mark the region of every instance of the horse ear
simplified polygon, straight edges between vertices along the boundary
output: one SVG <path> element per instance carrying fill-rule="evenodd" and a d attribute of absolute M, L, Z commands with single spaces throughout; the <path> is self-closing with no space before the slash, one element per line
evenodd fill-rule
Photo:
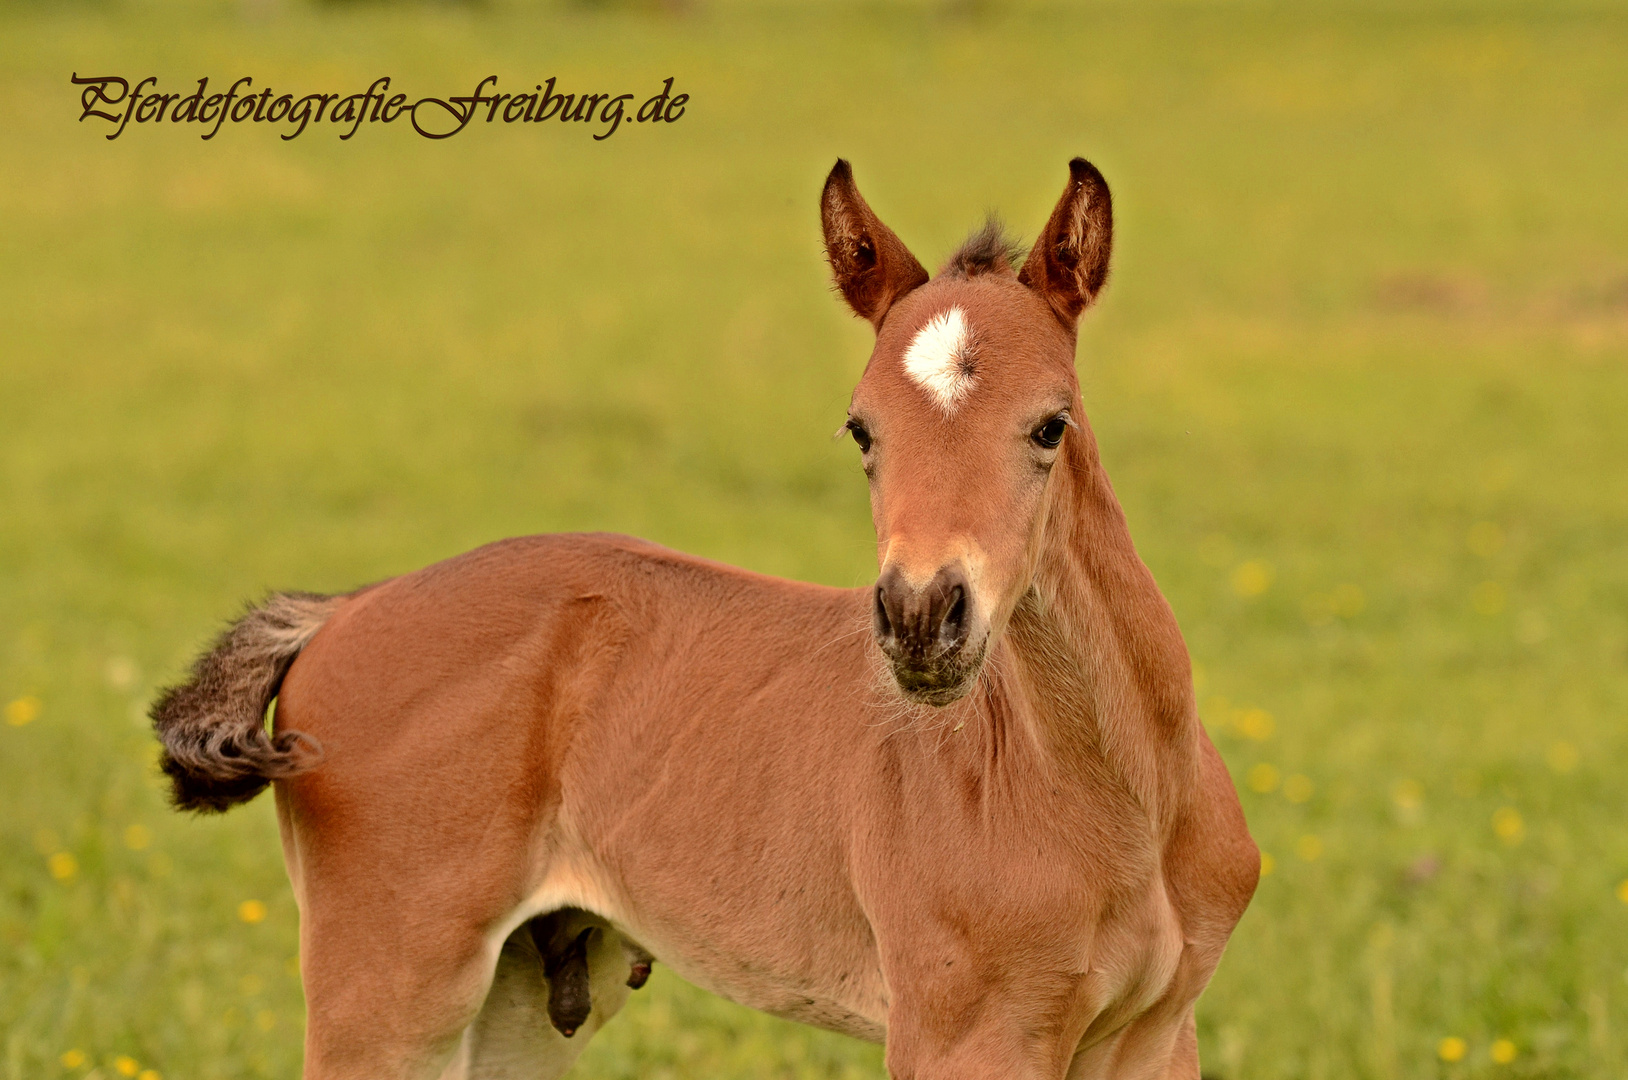
<path fill-rule="evenodd" d="M 856 188 L 849 163 L 839 158 L 826 180 L 820 204 L 826 253 L 836 285 L 853 311 L 879 328 L 888 310 L 899 298 L 928 280 L 928 273 L 892 231 L 876 217 Z"/>
<path fill-rule="evenodd" d="M 1100 172 L 1085 159 L 1077 157 L 1070 162 L 1070 181 L 1019 273 L 1019 280 L 1045 298 L 1064 325 L 1073 329 L 1082 311 L 1093 303 L 1107 278 L 1112 236 L 1112 211 L 1109 187 Z"/>

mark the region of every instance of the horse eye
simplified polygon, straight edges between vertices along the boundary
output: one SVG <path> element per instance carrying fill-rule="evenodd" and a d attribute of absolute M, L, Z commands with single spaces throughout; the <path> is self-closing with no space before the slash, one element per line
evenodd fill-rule
<path fill-rule="evenodd" d="M 1045 448 L 1050 449 L 1056 448 L 1060 443 L 1067 426 L 1067 422 L 1063 416 L 1055 416 L 1033 433 L 1032 437 L 1036 443 Z"/>
<path fill-rule="evenodd" d="M 868 452 L 872 444 L 871 436 L 861 423 L 851 420 L 847 425 L 852 436 L 862 453 Z"/>

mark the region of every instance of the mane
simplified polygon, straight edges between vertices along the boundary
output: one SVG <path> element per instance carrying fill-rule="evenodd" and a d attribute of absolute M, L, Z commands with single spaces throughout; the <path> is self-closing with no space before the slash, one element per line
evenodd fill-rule
<path fill-rule="evenodd" d="M 1004 225 L 992 214 L 981 227 L 969 236 L 941 267 L 938 276 L 954 278 L 971 278 L 987 274 L 1012 274 L 1023 248 L 1020 243 L 1006 234 Z"/>

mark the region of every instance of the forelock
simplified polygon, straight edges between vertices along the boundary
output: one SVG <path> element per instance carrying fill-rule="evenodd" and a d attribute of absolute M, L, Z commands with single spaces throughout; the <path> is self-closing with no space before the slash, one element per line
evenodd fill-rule
<path fill-rule="evenodd" d="M 982 227 L 969 236 L 940 269 L 939 277 L 968 279 L 989 274 L 1012 275 L 1023 249 L 1021 244 L 1006 234 L 1004 227 L 997 217 L 991 215 Z"/>

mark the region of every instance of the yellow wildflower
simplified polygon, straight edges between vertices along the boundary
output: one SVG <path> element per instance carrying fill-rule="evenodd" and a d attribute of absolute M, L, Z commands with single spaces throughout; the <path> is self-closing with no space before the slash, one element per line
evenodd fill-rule
<path fill-rule="evenodd" d="M 1579 764 L 1580 756 L 1575 744 L 1564 741 L 1557 741 L 1550 746 L 1546 754 L 1546 759 L 1549 766 L 1554 772 L 1563 774 L 1571 771 Z"/>
<path fill-rule="evenodd" d="M 1494 813 L 1492 822 L 1495 833 L 1499 839 L 1509 846 L 1519 845 L 1524 837 L 1524 823 L 1521 815 L 1515 808 L 1506 806 L 1501 808 Z"/>
<path fill-rule="evenodd" d="M 1275 730 L 1275 721 L 1271 714 L 1263 709 L 1257 707 L 1237 711 L 1234 723 L 1238 730 L 1247 737 L 1255 741 L 1264 741 L 1270 738 Z"/>
<path fill-rule="evenodd" d="M 1242 597 L 1251 598 L 1261 595 L 1270 588 L 1274 578 L 1274 572 L 1270 563 L 1260 559 L 1254 559 L 1242 563 L 1233 570 L 1231 577 L 1231 584 L 1235 593 Z"/>
<path fill-rule="evenodd" d="M 5 712 L 7 722 L 10 726 L 19 727 L 25 726 L 37 717 L 41 708 L 41 700 L 29 694 L 11 701 L 6 707 Z"/>

